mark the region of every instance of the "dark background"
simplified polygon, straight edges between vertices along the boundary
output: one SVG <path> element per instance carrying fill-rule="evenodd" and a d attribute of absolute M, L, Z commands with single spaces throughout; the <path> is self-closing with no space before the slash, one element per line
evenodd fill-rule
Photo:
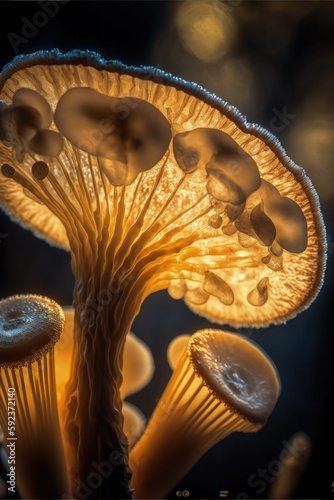
<path fill-rule="evenodd" d="M 333 388 L 333 311 L 334 195 L 334 107 L 334 3 L 317 1 L 236 1 L 215 2 L 220 7 L 224 4 L 230 37 L 226 43 L 225 52 L 208 61 L 200 57 L 184 46 L 175 20 L 185 2 L 173 1 L 128 1 L 84 2 L 72 0 L 59 6 L 59 12 L 28 39 L 16 46 L 17 53 L 23 54 L 56 47 L 64 51 L 75 49 L 97 50 L 105 59 L 116 59 L 131 65 L 153 65 L 200 84 L 240 109 L 247 119 L 273 131 L 294 161 L 304 167 L 319 193 L 328 239 L 328 261 L 324 285 L 316 300 L 307 310 L 286 324 L 253 331 L 242 331 L 263 347 L 276 364 L 282 381 L 282 392 L 277 405 L 266 426 L 257 434 L 234 434 L 215 446 L 171 492 L 168 498 L 176 498 L 176 491 L 188 490 L 191 498 L 219 498 L 220 490 L 228 490 L 228 498 L 239 498 L 244 491 L 244 498 L 266 498 L 266 492 L 260 494 L 248 478 L 260 469 L 267 469 L 278 457 L 285 441 L 298 431 L 306 432 L 312 441 L 312 455 L 293 498 L 316 499 L 333 499 L 334 465 L 334 439 L 332 410 Z M 51 247 L 10 221 L 6 215 L 0 213 L 0 298 L 17 293 L 38 293 L 50 296 L 63 305 L 71 303 L 73 282 L 68 254 Z M 149 345 L 155 358 L 156 370 L 152 381 L 145 389 L 128 399 L 149 417 L 171 373 L 166 360 L 166 348 L 175 335 L 192 332 L 209 325 L 207 321 L 195 315 L 181 302 L 173 300 L 162 291 L 146 300 L 132 330 Z M 16 54 L 9 33 L 24 36 L 22 30 L 26 19 L 32 21 L 41 7 L 38 2 L 2 2 L 0 24 L 0 67 L 11 61 Z M 285 107 L 290 118 L 279 121 Z"/>

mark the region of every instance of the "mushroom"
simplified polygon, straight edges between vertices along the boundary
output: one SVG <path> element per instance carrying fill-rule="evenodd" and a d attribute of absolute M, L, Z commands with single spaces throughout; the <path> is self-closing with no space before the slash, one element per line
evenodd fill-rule
<path fill-rule="evenodd" d="M 293 498 L 299 483 L 301 477 L 310 459 L 312 450 L 312 444 L 308 435 L 303 432 L 296 432 L 291 437 L 288 442 L 284 441 L 284 447 L 279 456 L 279 461 L 277 461 L 280 467 L 274 481 L 269 489 L 268 496 L 268 500 L 280 500 Z"/>
<path fill-rule="evenodd" d="M 72 452 L 68 456 L 73 495 L 79 483 L 92 472 L 92 463 L 108 460 L 111 453 L 120 453 L 124 459 L 92 494 L 101 497 L 129 498 L 133 494 L 129 487 L 128 446 L 123 431 L 121 387 L 123 350 L 126 336 L 146 297 L 153 292 L 167 288 L 171 296 L 184 299 L 190 308 L 213 321 L 232 325 L 258 327 L 284 322 L 309 306 L 322 286 L 325 256 L 324 229 L 317 196 L 305 172 L 289 159 L 275 138 L 260 127 L 249 125 L 235 109 L 199 87 L 152 68 L 135 68 L 102 59 L 98 54 L 87 51 L 75 51 L 65 54 L 52 50 L 15 58 L 0 74 L 0 198 L 2 206 L 12 218 L 51 243 L 70 251 L 75 279 L 74 300 L 76 332 L 70 379 L 67 389 L 66 439 Z M 28 113 L 15 112 L 17 103 L 22 104 L 16 92 L 21 92 Z M 44 118 L 44 110 L 51 108 L 52 120 Z"/>
<path fill-rule="evenodd" d="M 183 334 L 176 337 L 172 340 L 168 346 L 167 351 L 167 357 L 168 363 L 171 369 L 174 370 L 183 354 L 191 337 L 192 336 L 187 334 Z"/>
<path fill-rule="evenodd" d="M 138 439 L 142 434 L 144 430 L 146 423 L 146 418 L 144 414 L 140 411 L 138 407 L 126 401 L 123 404 L 122 412 L 124 417 L 124 424 L 123 426 L 124 432 L 128 439 L 130 449 L 134 446 Z"/>
<path fill-rule="evenodd" d="M 151 351 L 147 345 L 138 337 L 132 332 L 127 335 L 124 349 L 123 364 L 123 379 L 120 391 L 123 399 L 139 391 L 147 385 L 151 380 L 154 372 L 155 366 Z"/>
<path fill-rule="evenodd" d="M 14 295 L 0 301 L 0 398 L 1 402 L 0 421 L 4 433 L 9 467 L 10 491 L 15 492 L 17 485 L 22 498 L 41 499 L 53 498 L 58 499 L 70 494 L 70 490 L 58 416 L 54 363 L 54 347 L 60 336 L 64 321 L 64 315 L 59 305 L 49 298 L 36 295 Z"/>
<path fill-rule="evenodd" d="M 263 427 L 274 408 L 280 392 L 280 381 L 275 367 L 271 361 L 258 346 L 245 337 L 219 330 L 208 329 L 197 332 L 191 337 L 155 410 L 141 438 L 130 453 L 130 464 L 133 471 L 132 485 L 137 498 L 163 498 L 191 468 L 204 453 L 221 440 L 233 432 L 257 432 Z"/>

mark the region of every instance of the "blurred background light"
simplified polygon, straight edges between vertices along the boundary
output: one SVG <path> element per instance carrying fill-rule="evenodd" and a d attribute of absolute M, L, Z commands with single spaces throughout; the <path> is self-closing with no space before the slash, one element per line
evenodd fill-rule
<path fill-rule="evenodd" d="M 215 61 L 222 57 L 229 49 L 234 37 L 236 28 L 232 17 L 222 2 L 216 1 L 209 1 L 191 0 L 185 3 L 182 3 L 176 15 L 175 21 L 181 41 L 185 49 L 199 59 L 206 62 L 210 62 Z"/>
<path fill-rule="evenodd" d="M 334 114 L 320 114 L 316 113 L 312 114 L 302 112 L 298 115 L 298 119 L 290 127 L 287 139 L 287 150 L 289 155 L 300 165 L 307 171 L 320 197 L 324 201 L 329 201 L 334 195 Z"/>

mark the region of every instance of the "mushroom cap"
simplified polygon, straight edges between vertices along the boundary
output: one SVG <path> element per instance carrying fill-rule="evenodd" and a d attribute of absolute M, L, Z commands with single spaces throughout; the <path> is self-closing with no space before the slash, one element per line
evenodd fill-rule
<path fill-rule="evenodd" d="M 0 300 L 0 367 L 9 367 L 13 368 L 22 366 L 40 359 L 51 350 L 59 339 L 64 325 L 64 315 L 62 309 L 56 302 L 49 298 L 37 295 L 30 294 L 26 295 L 16 295 Z"/>
<path fill-rule="evenodd" d="M 123 402 L 123 406 L 122 411 L 124 419 L 123 429 L 126 436 L 129 442 L 129 446 L 132 447 L 136 442 L 144 430 L 146 422 L 146 418 L 139 408 L 132 404 L 128 402 Z"/>
<path fill-rule="evenodd" d="M 122 397 L 124 398 L 132 394 L 137 392 L 146 386 L 151 381 L 155 369 L 155 365 L 152 353 L 148 346 L 137 336 L 132 331 L 127 335 L 124 348 L 122 373 L 123 377 L 122 385 L 120 391 Z"/>
<path fill-rule="evenodd" d="M 48 129 L 43 130 L 21 162 L 14 158 L 9 142 L 0 143 L 0 203 L 10 216 L 53 244 L 69 249 L 71 236 L 56 213 L 60 202 L 52 183 L 48 179 L 48 172 L 54 176 L 75 213 L 81 213 L 76 195 L 86 181 L 85 201 L 89 196 L 92 213 L 99 209 L 103 219 L 108 203 L 102 194 L 108 193 L 111 202 L 117 195 L 119 186 L 124 189 L 124 236 L 129 232 L 129 224 L 137 222 L 144 206 L 146 211 L 137 240 L 146 233 L 152 252 L 170 253 L 170 258 L 159 268 L 156 289 L 166 288 L 173 297 L 183 298 L 192 310 L 218 323 L 258 327 L 284 322 L 309 306 L 317 295 L 323 282 L 326 252 L 325 232 L 318 197 L 306 173 L 291 161 L 275 137 L 268 131 L 248 123 L 236 109 L 198 86 L 152 68 L 133 68 L 114 61 L 105 61 L 97 54 L 83 50 L 65 54 L 52 50 L 15 58 L 0 74 L 0 100 L 10 107 L 18 89 L 28 89 L 39 94 L 51 108 L 54 118 Z M 55 201 L 53 211 L 39 200 L 38 192 L 44 194 L 48 189 Z M 66 124 L 66 119 L 73 124 L 77 118 L 82 125 L 80 138 Z M 66 115 L 66 103 L 72 94 L 81 94 Z M 41 99 L 33 98 L 30 104 L 35 111 L 43 108 Z M 83 93 L 93 96 L 82 103 Z M 17 147 L 22 155 L 22 145 L 19 140 Z M 63 143 L 62 153 L 54 157 Z M 34 162 L 40 166 L 32 171 Z M 149 239 L 148 231 L 155 230 Z M 93 110 L 91 102 L 97 102 Z"/>
<path fill-rule="evenodd" d="M 175 369 L 178 363 L 187 347 L 189 341 L 192 336 L 188 334 L 184 334 L 176 337 L 172 340 L 168 346 L 167 351 L 167 359 L 170 367 L 173 371 Z"/>
<path fill-rule="evenodd" d="M 247 337 L 219 330 L 207 329 L 196 332 L 189 341 L 187 350 L 195 371 L 202 379 L 204 383 L 217 399 L 221 400 L 232 410 L 252 422 L 262 424 L 266 422 L 276 404 L 281 388 L 279 376 L 274 364 L 258 345 L 250 341 Z"/>

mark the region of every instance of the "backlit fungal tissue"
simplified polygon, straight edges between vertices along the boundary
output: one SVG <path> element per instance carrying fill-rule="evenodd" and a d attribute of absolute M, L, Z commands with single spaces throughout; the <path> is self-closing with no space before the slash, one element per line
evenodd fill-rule
<path fill-rule="evenodd" d="M 15 475 L 17 487 L 23 499 L 80 498 L 80 485 L 90 479 L 92 499 L 164 498 L 207 450 L 232 432 L 257 432 L 266 424 L 280 394 L 280 379 L 273 361 L 253 342 L 239 334 L 208 328 L 194 333 L 169 352 L 174 372 L 147 425 L 139 409 L 122 401 L 150 381 L 155 367 L 149 347 L 130 331 L 146 297 L 165 288 L 173 299 L 182 300 L 196 313 L 215 323 L 258 328 L 285 322 L 307 308 L 317 296 L 323 281 L 326 251 L 325 232 L 317 194 L 303 169 L 294 164 L 274 137 L 260 127 L 248 124 L 237 110 L 197 85 L 150 67 L 132 68 L 88 51 L 75 51 L 64 54 L 55 49 L 17 57 L 0 73 L 0 206 L 11 218 L 51 244 L 69 251 L 74 278 L 73 308 L 63 308 L 50 298 L 32 294 L 11 296 L 0 300 L 0 424 L 6 441 L 10 436 L 8 395 L 15 391 Z M 101 305 L 93 314 L 90 305 L 94 300 Z M 42 470 L 43 481 L 31 471 Z"/>

